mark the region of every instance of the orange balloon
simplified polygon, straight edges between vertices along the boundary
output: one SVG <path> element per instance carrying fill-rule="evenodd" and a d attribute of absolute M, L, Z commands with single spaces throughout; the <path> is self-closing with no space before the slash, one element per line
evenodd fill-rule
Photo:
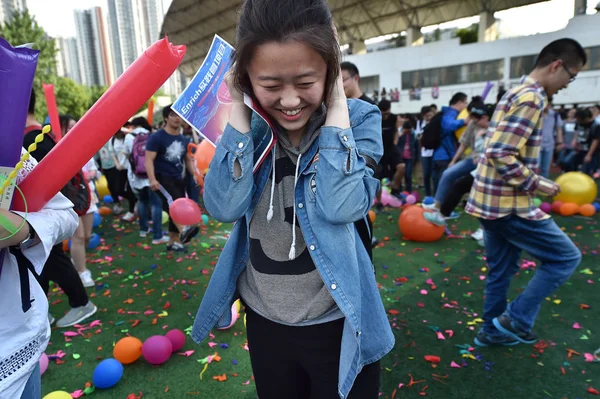
<path fill-rule="evenodd" d="M 585 204 L 580 206 L 579 211 L 582 216 L 590 217 L 595 215 L 596 211 L 594 205 L 590 204 Z"/>
<path fill-rule="evenodd" d="M 576 214 L 579 213 L 579 207 L 580 206 L 575 203 L 564 203 L 560 208 L 560 214 L 563 216 L 571 216 Z"/>
<path fill-rule="evenodd" d="M 98 213 L 103 216 L 107 216 L 112 214 L 112 209 L 108 207 L 104 206 L 103 206 L 98 209 Z"/>
<path fill-rule="evenodd" d="M 200 144 L 188 143 L 188 154 L 194 158 L 195 162 L 195 169 L 194 173 L 197 184 L 202 185 L 204 176 L 208 170 L 211 161 L 215 154 L 216 148 L 209 142 L 211 141 L 204 139 Z"/>
<path fill-rule="evenodd" d="M 68 239 L 63 241 L 62 246 L 63 252 L 69 252 L 69 241 Z"/>
<path fill-rule="evenodd" d="M 444 226 L 438 226 L 427 221 L 423 215 L 425 211 L 421 206 L 412 205 L 403 209 L 398 222 L 399 227 L 404 239 L 419 242 L 431 242 L 439 240 L 443 235 L 445 231 Z"/>
<path fill-rule="evenodd" d="M 563 204 L 563 202 L 557 200 L 552 203 L 552 212 L 555 213 L 560 213 L 561 208 Z"/>
<path fill-rule="evenodd" d="M 371 223 L 374 223 L 376 219 L 376 214 L 373 210 L 369 210 L 368 214 L 369 216 L 369 220 L 370 218 Z"/>
<path fill-rule="evenodd" d="M 134 337 L 125 337 L 117 342 L 113 350 L 114 358 L 124 365 L 134 363 L 142 354 L 142 342 L 138 339 Z"/>

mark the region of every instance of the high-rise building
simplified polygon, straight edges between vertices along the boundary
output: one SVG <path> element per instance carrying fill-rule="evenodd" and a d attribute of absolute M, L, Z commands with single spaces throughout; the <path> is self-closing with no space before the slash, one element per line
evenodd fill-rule
<path fill-rule="evenodd" d="M 109 51 L 108 36 L 106 30 L 106 25 L 102 15 L 102 11 L 100 7 L 95 7 L 87 10 L 75 10 L 74 12 L 77 36 L 77 41 L 82 83 L 89 86 L 100 85 L 111 85 L 113 81 L 112 64 L 111 55 Z"/>
<path fill-rule="evenodd" d="M 56 57 L 57 59 L 57 71 L 59 76 L 67 77 L 73 80 L 79 84 L 83 84 L 79 58 L 79 53 L 76 39 L 72 37 L 70 38 L 57 38 L 56 43 L 58 50 Z"/>
<path fill-rule="evenodd" d="M 8 22 L 11 18 L 13 12 L 18 11 L 23 11 L 27 9 L 26 0 L 0 0 L 0 23 Z"/>
<path fill-rule="evenodd" d="M 108 21 L 115 75 L 120 76 L 142 53 L 148 47 L 158 39 L 164 16 L 162 2 L 158 0 L 107 0 L 108 6 Z"/>

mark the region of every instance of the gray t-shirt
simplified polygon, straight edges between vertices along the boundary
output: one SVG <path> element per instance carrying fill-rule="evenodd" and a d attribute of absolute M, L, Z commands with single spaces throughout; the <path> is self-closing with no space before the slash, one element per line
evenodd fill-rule
<path fill-rule="evenodd" d="M 542 150 L 553 150 L 555 147 L 555 136 L 557 131 L 563 127 L 563 122 L 561 118 L 555 110 L 551 109 L 543 114 L 542 136 L 541 145 Z"/>

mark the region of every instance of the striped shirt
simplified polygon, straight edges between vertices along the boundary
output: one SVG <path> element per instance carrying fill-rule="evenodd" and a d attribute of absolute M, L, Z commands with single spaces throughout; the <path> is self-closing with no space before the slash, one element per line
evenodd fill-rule
<path fill-rule="evenodd" d="M 497 106 L 487 132 L 484 152 L 479 161 L 466 209 L 466 213 L 482 219 L 492 220 L 515 214 L 525 219 L 540 220 L 550 217 L 535 206 L 533 201 L 535 194 L 543 194 L 554 186 L 553 182 L 537 174 L 542 134 L 543 112 L 548 100 L 545 91 L 537 81 L 528 76 L 521 79 L 520 85 L 508 91 Z"/>

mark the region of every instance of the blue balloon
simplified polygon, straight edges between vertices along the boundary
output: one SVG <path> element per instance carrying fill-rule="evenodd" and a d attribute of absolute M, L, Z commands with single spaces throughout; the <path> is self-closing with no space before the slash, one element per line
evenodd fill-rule
<path fill-rule="evenodd" d="M 96 248 L 100 243 L 100 238 L 98 234 L 94 233 L 91 237 L 88 245 L 88 249 L 92 250 Z"/>
<path fill-rule="evenodd" d="M 114 202 L 113 199 L 111 195 L 105 195 L 103 199 L 103 202 L 107 204 L 110 204 Z"/>
<path fill-rule="evenodd" d="M 93 373 L 92 379 L 94 384 L 96 388 L 106 389 L 111 387 L 117 384 L 122 377 L 123 373 L 123 366 L 120 362 L 113 358 L 109 358 L 102 361 L 95 369 Z"/>
<path fill-rule="evenodd" d="M 94 228 L 99 227 L 102 222 L 102 216 L 97 212 L 94 213 L 93 226 Z"/>
<path fill-rule="evenodd" d="M 594 208 L 595 206 L 596 212 L 600 212 L 600 203 L 596 202 L 594 202 L 593 204 Z"/>
<path fill-rule="evenodd" d="M 208 215 L 204 214 L 202 214 L 201 219 L 202 219 L 202 223 L 206 225 L 207 223 L 208 225 L 209 219 Z"/>
<path fill-rule="evenodd" d="M 424 198 L 423 203 L 423 204 L 428 205 L 430 205 L 434 203 L 434 198 L 429 196 L 428 196 Z"/>

